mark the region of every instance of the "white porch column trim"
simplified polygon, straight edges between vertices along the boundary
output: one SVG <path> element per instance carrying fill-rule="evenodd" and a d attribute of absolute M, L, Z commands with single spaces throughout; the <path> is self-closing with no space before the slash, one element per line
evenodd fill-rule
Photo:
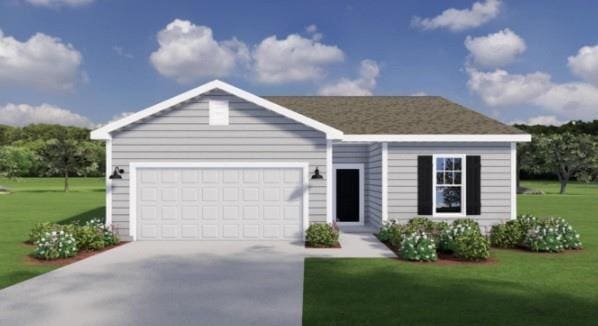
<path fill-rule="evenodd" d="M 381 156 L 381 162 L 382 166 L 381 169 L 382 177 L 381 175 L 382 191 L 382 210 L 381 208 L 382 214 L 382 221 L 384 222 L 388 220 L 388 143 L 384 142 L 381 146 L 382 146 Z"/>
<path fill-rule="evenodd" d="M 105 183 L 106 187 L 105 190 L 106 194 L 105 213 L 105 224 L 108 226 L 112 224 L 112 181 L 109 177 L 112 171 L 112 139 L 107 139 L 105 142 L 106 157 L 105 176 Z"/>
<path fill-rule="evenodd" d="M 517 143 L 512 141 L 511 146 L 511 152 L 510 150 L 511 158 L 511 214 L 511 219 L 516 219 L 517 215 Z"/>
<path fill-rule="evenodd" d="M 332 209 L 333 211 L 333 174 L 334 176 L 333 169 L 333 147 L 332 140 L 328 139 L 326 147 L 326 185 L 326 204 L 326 219 L 327 223 L 333 223 Z"/>

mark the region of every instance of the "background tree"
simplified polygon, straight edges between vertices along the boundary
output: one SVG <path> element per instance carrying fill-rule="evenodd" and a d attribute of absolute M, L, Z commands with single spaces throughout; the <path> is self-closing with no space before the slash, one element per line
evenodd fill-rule
<path fill-rule="evenodd" d="M 556 134 L 548 135 L 542 134 L 534 136 L 528 150 L 521 156 L 521 164 L 530 171 L 538 173 L 549 172 L 554 173 L 557 177 L 560 183 L 560 194 L 565 193 L 567 185 L 570 179 L 578 174 L 587 173 L 591 173 L 597 169 L 598 165 L 598 137 L 586 134 L 580 134 L 576 135 L 567 132 L 562 134 Z"/>
<path fill-rule="evenodd" d="M 0 174 L 12 179 L 16 179 L 17 177 L 29 175 L 38 161 L 38 158 L 35 152 L 25 147 L 7 146 L 2 146 L 0 149 Z"/>
<path fill-rule="evenodd" d="M 50 173 L 56 173 L 62 175 L 64 178 L 64 190 L 66 193 L 69 189 L 69 176 L 75 174 L 81 173 L 89 163 L 87 148 L 81 146 L 81 142 L 77 140 L 69 138 L 65 136 L 61 136 L 61 137 L 49 140 L 41 150 L 40 155 L 46 165 Z"/>

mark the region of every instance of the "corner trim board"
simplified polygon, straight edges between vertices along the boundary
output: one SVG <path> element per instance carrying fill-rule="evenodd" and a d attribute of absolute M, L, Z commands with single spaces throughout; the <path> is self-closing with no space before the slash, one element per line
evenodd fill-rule
<path fill-rule="evenodd" d="M 517 144 L 514 142 L 511 143 L 511 148 L 510 152 L 511 158 L 510 165 L 511 163 L 511 214 L 510 219 L 516 219 L 517 215 Z"/>
<path fill-rule="evenodd" d="M 381 179 L 382 187 L 382 195 L 381 193 L 382 201 L 382 206 L 381 210 L 382 214 L 382 222 L 388 221 L 388 162 L 388 143 L 384 142 L 381 146 L 382 152 L 381 162 L 382 166 L 381 169 L 382 177 L 381 175 L 382 181 Z"/>

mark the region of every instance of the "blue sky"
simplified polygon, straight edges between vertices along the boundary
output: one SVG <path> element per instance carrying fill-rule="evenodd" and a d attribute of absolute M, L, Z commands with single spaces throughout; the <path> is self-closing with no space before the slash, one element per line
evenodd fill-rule
<path fill-rule="evenodd" d="M 88 125 L 105 122 L 125 112 L 136 111 L 217 77 L 259 95 L 412 95 L 417 94 L 440 95 L 506 122 L 560 123 L 573 119 L 591 120 L 598 117 L 598 26 L 596 1 L 377 1 L 373 4 L 361 1 L 153 1 L 84 0 L 3 0 L 0 7 L 0 123 L 59 122 L 69 124 Z"/>

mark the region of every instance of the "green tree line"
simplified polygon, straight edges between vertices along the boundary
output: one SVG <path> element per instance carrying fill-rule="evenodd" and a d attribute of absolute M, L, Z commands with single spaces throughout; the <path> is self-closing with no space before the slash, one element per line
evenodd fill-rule
<path fill-rule="evenodd" d="M 42 124 L 34 124 L 23 127 L 16 127 L 4 125 L 0 125 L 0 174 L 9 178 L 53 176 L 63 177 L 65 181 L 65 192 L 69 189 L 68 179 L 72 176 L 103 176 L 105 171 L 105 150 L 103 142 L 90 140 L 89 135 L 91 130 L 84 128 Z"/>
<path fill-rule="evenodd" d="M 521 125 L 514 126 L 532 134 L 532 143 L 518 143 L 518 164 L 522 178 L 556 178 L 560 183 L 560 193 L 565 193 L 568 182 L 572 179 L 584 182 L 598 182 L 598 120 L 588 122 L 580 121 L 573 121 L 560 126 L 547 126 L 537 125 L 533 126 Z"/>

